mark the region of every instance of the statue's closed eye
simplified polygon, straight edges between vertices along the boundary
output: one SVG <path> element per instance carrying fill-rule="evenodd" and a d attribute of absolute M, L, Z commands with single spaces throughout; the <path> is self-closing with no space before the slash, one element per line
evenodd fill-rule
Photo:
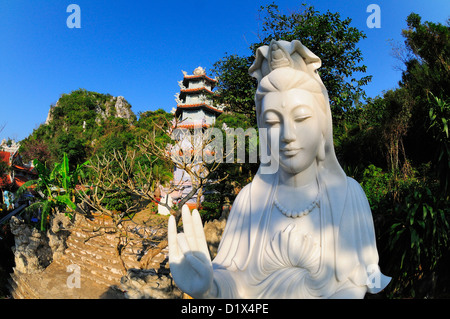
<path fill-rule="evenodd" d="M 294 118 L 295 122 L 301 122 L 309 118 L 311 118 L 311 115 L 299 115 L 301 116 L 297 116 Z"/>
<path fill-rule="evenodd" d="M 269 120 L 271 119 L 267 120 L 266 119 L 265 123 L 271 126 L 279 124 L 281 122 L 277 119 L 275 119 Z"/>
<path fill-rule="evenodd" d="M 280 124 L 281 121 L 277 114 L 276 114 L 273 112 L 266 112 L 265 116 L 264 117 L 264 121 L 267 125 L 272 126 L 279 124 Z"/>

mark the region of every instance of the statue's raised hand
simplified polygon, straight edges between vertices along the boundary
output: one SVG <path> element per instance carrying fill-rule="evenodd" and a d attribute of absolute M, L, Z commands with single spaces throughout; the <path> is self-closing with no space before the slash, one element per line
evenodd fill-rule
<path fill-rule="evenodd" d="M 170 269 L 174 280 L 178 287 L 184 292 L 195 298 L 201 298 L 206 296 L 213 286 L 213 270 L 210 256 L 200 216 L 198 211 L 195 208 L 191 214 L 188 207 L 185 204 L 182 208 L 182 217 L 184 233 L 177 233 L 176 221 L 173 215 L 169 219 L 168 230 L 169 258 Z"/>

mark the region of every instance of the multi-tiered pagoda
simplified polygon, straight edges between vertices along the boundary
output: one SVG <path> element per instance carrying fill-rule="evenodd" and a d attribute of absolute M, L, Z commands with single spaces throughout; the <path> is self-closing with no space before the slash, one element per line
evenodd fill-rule
<path fill-rule="evenodd" d="M 223 112 L 222 108 L 214 107 L 210 98 L 213 93 L 212 91 L 217 81 L 207 76 L 203 67 L 199 67 L 194 70 L 193 75 L 189 75 L 183 70 L 184 77 L 183 80 L 178 82 L 181 92 L 176 94 L 177 107 L 175 113 L 176 117 L 180 120 L 178 127 L 188 128 L 207 127 L 213 124 L 217 116 Z"/>
<path fill-rule="evenodd" d="M 222 107 L 213 106 L 211 96 L 217 80 L 211 78 L 206 75 L 205 71 L 202 67 L 198 67 L 194 71 L 192 75 L 188 75 L 187 72 L 183 71 L 184 76 L 183 80 L 178 82 L 181 91 L 175 95 L 176 99 L 177 107 L 174 111 L 175 115 L 178 120 L 177 128 L 191 129 L 206 128 L 210 127 L 214 123 L 216 119 L 223 111 Z M 177 201 L 186 196 L 192 190 L 192 184 L 187 174 L 181 169 L 175 168 L 173 185 L 182 185 L 183 189 L 181 191 L 172 193 L 171 196 L 173 200 Z M 197 207 L 198 200 L 196 194 L 186 203 L 191 209 Z"/>

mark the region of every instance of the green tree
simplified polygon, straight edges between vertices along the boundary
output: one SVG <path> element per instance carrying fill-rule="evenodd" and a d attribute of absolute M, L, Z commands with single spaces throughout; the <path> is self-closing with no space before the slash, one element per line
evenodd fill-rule
<path fill-rule="evenodd" d="M 442 190 L 442 194 L 447 201 L 449 199 L 450 179 L 450 138 L 449 134 L 450 110 L 450 102 L 433 96 L 435 102 L 430 109 L 429 114 L 431 122 L 430 129 L 436 143 L 437 147 L 434 153 L 434 161 L 432 161 L 435 172 L 435 176 L 439 179 Z"/>
<path fill-rule="evenodd" d="M 422 23 L 419 15 L 412 13 L 407 18 L 407 29 L 403 30 L 406 51 L 405 68 L 398 88 L 387 92 L 373 103 L 368 103 L 361 113 L 361 118 L 376 125 L 367 125 L 368 129 L 376 126 L 383 153 L 387 158 L 385 170 L 370 166 L 365 172 L 363 184 L 371 201 L 374 217 L 377 223 L 380 260 L 388 273 L 394 278 L 387 290 L 388 295 L 396 297 L 439 297 L 448 292 L 450 276 L 447 270 L 450 258 L 449 241 L 448 235 L 450 231 L 448 201 L 449 169 L 449 153 L 448 119 L 450 115 L 448 103 L 449 99 L 450 61 L 449 27 L 438 23 L 426 22 Z"/>
<path fill-rule="evenodd" d="M 86 153 L 86 149 L 82 140 L 76 137 L 72 132 L 67 133 L 63 133 L 59 135 L 56 139 L 56 144 L 54 145 L 55 151 L 54 151 L 57 158 L 62 158 L 66 156 L 68 157 L 70 163 L 72 168 L 74 168 L 79 164 L 83 163 L 86 159 L 87 155 Z"/>
<path fill-rule="evenodd" d="M 254 100 L 256 89 L 256 80 L 249 75 L 248 70 L 253 63 L 254 57 L 243 57 L 236 55 L 226 55 L 224 58 L 214 63 L 211 73 L 217 77 L 218 81 L 216 86 L 218 94 L 213 95 L 214 103 L 225 106 L 225 110 L 237 114 L 243 114 L 248 118 L 252 125 L 256 126 L 256 114 Z"/>
<path fill-rule="evenodd" d="M 258 144 L 256 123 L 252 123 L 252 119 L 241 113 L 232 113 L 224 112 L 215 120 L 214 127 L 222 130 L 222 145 L 224 145 L 223 156 L 223 162 L 214 172 L 211 177 L 212 180 L 223 180 L 218 184 L 213 184 L 205 187 L 204 198 L 201 212 L 203 219 L 209 219 L 220 218 L 222 211 L 222 207 L 227 200 L 232 203 L 238 193 L 244 186 L 250 182 L 257 171 L 259 166 L 259 158 L 256 157 L 256 163 L 250 162 L 250 152 L 254 153 L 258 152 Z M 242 162 L 238 161 L 238 145 L 243 142 L 245 143 L 245 161 Z M 243 141 L 238 141 L 237 133 L 229 130 L 242 129 L 242 133 L 247 135 Z M 230 161 L 231 157 L 227 157 L 232 154 L 234 158 Z M 253 140 L 251 135 L 253 132 L 255 135 Z M 231 145 L 232 149 L 228 149 Z"/>
<path fill-rule="evenodd" d="M 262 19 L 262 31 L 260 35 L 260 43 L 250 44 L 251 56 L 227 55 L 213 65 L 211 72 L 218 78 L 217 89 L 218 94 L 214 97 L 215 103 L 225 105 L 227 111 L 244 114 L 256 124 L 254 97 L 257 82 L 247 73 L 254 60 L 254 53 L 259 46 L 269 45 L 271 40 L 299 40 L 322 60 L 322 66 L 319 70 L 320 76 L 328 90 L 335 127 L 341 125 L 345 118 L 352 116 L 355 104 L 359 104 L 365 96 L 363 86 L 370 82 L 372 76 L 360 76 L 366 72 L 367 67 L 362 64 L 363 59 L 361 50 L 357 47 L 357 43 L 366 36 L 363 32 L 351 26 L 351 18 L 342 19 L 339 13 L 333 13 L 329 11 L 321 13 L 312 6 L 303 5 L 303 9 L 286 15 L 280 11 L 276 4 L 261 7 L 260 12 Z"/>
<path fill-rule="evenodd" d="M 405 48 L 409 53 L 409 58 L 405 62 L 405 70 L 399 85 L 407 90 L 412 102 L 412 113 L 409 132 L 405 141 L 408 154 L 413 161 L 421 163 L 433 161 L 434 151 L 438 146 L 429 129 L 430 124 L 429 112 L 435 102 L 431 95 L 443 100 L 448 100 L 450 93 L 450 21 L 446 25 L 426 21 L 422 22 L 419 14 L 411 13 L 407 19 L 407 28 L 401 32 L 405 40 Z"/>
<path fill-rule="evenodd" d="M 371 76 L 356 77 L 366 72 L 367 67 L 361 63 L 363 59 L 362 52 L 357 46 L 358 42 L 367 37 L 364 33 L 351 25 L 352 20 L 348 18 L 342 19 L 340 13 L 333 13 L 329 11 L 321 13 L 312 6 L 303 5 L 303 10 L 293 12 L 289 14 L 282 13 L 277 5 L 273 4 L 260 8 L 263 17 L 261 39 L 260 43 L 253 44 L 251 48 L 255 51 L 260 45 L 268 45 L 272 39 L 289 41 L 298 40 L 322 60 L 322 66 L 318 71 L 328 91 L 334 121 L 339 122 L 346 116 L 345 112 L 353 108 L 355 103 L 366 96 L 362 87 L 371 81 Z"/>

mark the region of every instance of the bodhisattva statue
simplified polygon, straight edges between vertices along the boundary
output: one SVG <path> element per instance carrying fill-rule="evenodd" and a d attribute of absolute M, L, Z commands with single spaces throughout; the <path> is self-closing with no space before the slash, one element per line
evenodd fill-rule
<path fill-rule="evenodd" d="M 356 181 L 346 176 L 335 156 L 332 133 L 332 120 L 327 91 L 316 70 L 321 66 L 321 60 L 296 40 L 291 42 L 273 40 L 270 45 L 261 47 L 256 51 L 256 60 L 248 72 L 259 81 L 255 98 L 257 119 L 259 130 L 268 132 L 266 142 L 271 161 L 262 164 L 252 182 L 243 188 L 234 201 L 216 258 L 211 262 L 199 213 L 195 209 L 191 214 L 187 206 L 183 207 L 182 216 L 184 233 L 177 233 L 175 219 L 171 216 L 169 222 L 169 259 L 172 276 L 180 289 L 195 298 L 363 298 L 367 292 L 379 293 L 391 280 L 380 272 L 372 215 L 365 193 Z M 275 163 L 279 169 L 271 171 L 265 168 Z"/>

